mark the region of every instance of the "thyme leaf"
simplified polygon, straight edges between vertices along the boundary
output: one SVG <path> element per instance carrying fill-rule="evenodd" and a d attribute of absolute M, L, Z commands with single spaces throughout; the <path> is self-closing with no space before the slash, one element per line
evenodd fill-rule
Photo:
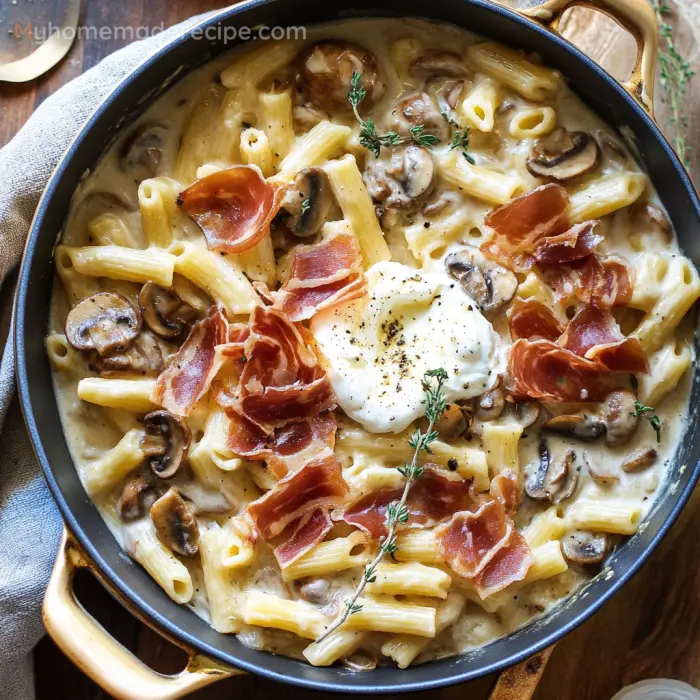
<path fill-rule="evenodd" d="M 361 610 L 362 606 L 358 601 L 366 585 L 376 581 L 376 568 L 386 555 L 393 557 L 397 550 L 397 528 L 407 523 L 410 515 L 407 504 L 407 500 L 412 484 L 423 475 L 425 468 L 418 465 L 418 456 L 422 451 L 429 452 L 429 445 L 437 439 L 438 433 L 433 429 L 446 409 L 446 398 L 442 388 L 448 376 L 443 368 L 427 371 L 421 383 L 425 394 L 425 415 L 429 423 L 426 431 L 417 430 L 410 438 L 409 443 L 414 451 L 411 463 L 397 469 L 406 479 L 404 490 L 400 500 L 389 504 L 386 515 L 387 535 L 380 542 L 379 551 L 374 560 L 365 567 L 362 578 L 351 598 L 345 601 L 344 609 L 322 635 L 316 639 L 317 644 L 326 638 L 346 621 L 349 616 Z"/>
<path fill-rule="evenodd" d="M 642 417 L 648 420 L 649 424 L 656 433 L 657 443 L 660 443 L 662 422 L 659 416 L 658 416 L 654 407 L 646 406 L 638 400 L 635 400 L 635 410 L 631 415 L 635 417 Z"/>

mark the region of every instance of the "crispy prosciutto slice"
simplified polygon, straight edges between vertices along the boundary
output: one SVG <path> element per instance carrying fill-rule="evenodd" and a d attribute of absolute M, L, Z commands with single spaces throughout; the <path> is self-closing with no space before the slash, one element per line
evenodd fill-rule
<path fill-rule="evenodd" d="M 622 333 L 619 326 L 610 312 L 590 306 L 584 308 L 570 321 L 564 334 L 558 342 L 561 346 L 581 356 L 599 362 L 611 371 L 634 373 L 647 373 L 649 369 L 648 361 L 641 343 L 635 338 L 626 338 Z"/>
<path fill-rule="evenodd" d="M 530 340 L 517 339 L 511 348 L 509 356 L 507 387 L 513 396 L 556 402 L 573 402 L 602 401 L 615 386 L 615 375 L 599 361 L 585 358 L 548 340 Z"/>
<path fill-rule="evenodd" d="M 558 265 L 542 265 L 541 270 L 545 279 L 560 297 L 573 297 L 584 303 L 603 309 L 627 305 L 631 299 L 634 287 L 634 271 L 621 259 L 612 257 L 602 258 L 594 254 L 580 260 Z"/>
<path fill-rule="evenodd" d="M 408 527 L 429 527 L 452 515 L 456 511 L 468 508 L 472 505 L 474 500 L 469 481 L 449 476 L 443 469 L 434 465 L 426 465 L 425 473 L 411 487 L 406 504 L 409 512 Z M 386 514 L 389 504 L 401 499 L 403 489 L 382 489 L 365 496 L 346 509 L 343 518 L 347 523 L 354 525 L 375 538 L 386 535 Z"/>
<path fill-rule="evenodd" d="M 502 503 L 493 499 L 485 503 L 475 512 L 464 511 L 455 514 L 451 520 L 435 529 L 441 555 L 456 574 L 471 581 L 480 597 L 484 599 L 514 583 L 523 580 L 534 562 L 534 558 L 523 537 L 517 532 Z"/>
<path fill-rule="evenodd" d="M 228 341 L 228 326 L 221 307 L 217 305 L 211 308 L 206 318 L 195 324 L 177 354 L 170 362 L 168 366 L 158 377 L 150 400 L 177 415 L 189 416 L 196 404 L 207 392 L 213 379 L 224 361 L 224 357 L 216 348 Z"/>
<path fill-rule="evenodd" d="M 518 478 L 516 472 L 511 469 L 505 469 L 494 477 L 491 481 L 490 488 L 490 495 L 504 506 L 505 510 L 508 515 L 514 515 L 517 511 L 522 501 L 522 490 L 518 482 Z"/>
<path fill-rule="evenodd" d="M 328 378 L 318 362 L 316 354 L 303 328 L 297 327 L 281 312 L 270 307 L 255 307 L 251 318 L 250 335 L 245 342 L 245 361 L 237 387 L 232 381 L 228 385 L 228 391 L 218 391 L 217 398 L 220 404 L 232 408 L 267 434 L 271 433 L 278 427 L 290 422 L 311 418 L 326 410 L 334 407 L 335 401 Z"/>
<path fill-rule="evenodd" d="M 249 504 L 247 509 L 257 528 L 265 539 L 273 538 L 283 532 L 287 526 L 319 508 L 327 509 L 341 505 L 348 492 L 348 488 L 342 476 L 342 467 L 335 455 L 329 455 L 323 458 L 311 461 L 298 471 L 289 475 L 278 483 L 262 497 Z"/>
<path fill-rule="evenodd" d="M 276 429 L 271 436 L 232 409 L 228 409 L 226 430 L 227 444 L 235 454 L 253 459 L 265 460 L 268 468 L 276 478 L 281 479 L 288 473 L 298 471 L 306 462 L 332 453 L 334 447 L 337 424 L 333 413 L 329 412 L 301 421 L 296 421 Z"/>
<path fill-rule="evenodd" d="M 339 233 L 312 245 L 298 246 L 295 250 L 290 277 L 279 292 L 275 293 L 275 306 L 283 311 L 294 321 L 309 319 L 318 311 L 340 303 L 354 300 L 366 294 L 367 286 L 363 270 L 362 254 L 355 235 L 347 233 Z"/>
<path fill-rule="evenodd" d="M 287 566 L 298 559 L 309 551 L 325 537 L 332 528 L 332 521 L 327 510 L 320 508 L 307 514 L 290 524 L 281 536 L 285 540 L 274 549 L 274 554 L 280 566 Z"/>
<path fill-rule="evenodd" d="M 566 212 L 569 202 L 566 190 L 560 185 L 554 183 L 541 186 L 491 211 L 485 218 L 484 223 L 494 231 L 498 243 L 505 249 L 515 253 L 532 252 L 536 241 L 566 228 Z"/>
<path fill-rule="evenodd" d="M 559 338 L 564 328 L 550 308 L 535 299 L 527 299 L 517 298 L 507 312 L 508 321 L 512 340 L 520 338 L 531 340 L 539 338 L 554 341 Z"/>
<path fill-rule="evenodd" d="M 242 165 L 228 168 L 202 178 L 181 193 L 177 201 L 181 209 L 191 217 L 203 232 L 209 249 L 230 253 L 241 253 L 255 246 L 269 233 L 270 223 L 279 210 L 285 191 L 284 186 L 267 182 L 256 168 Z"/>
<path fill-rule="evenodd" d="M 565 232 L 552 236 L 546 237 L 539 241 L 534 251 L 535 260 L 539 263 L 550 264 L 560 264 L 582 259 L 592 254 L 597 246 L 604 238 L 595 232 L 599 221 L 589 221 L 575 225 Z"/>

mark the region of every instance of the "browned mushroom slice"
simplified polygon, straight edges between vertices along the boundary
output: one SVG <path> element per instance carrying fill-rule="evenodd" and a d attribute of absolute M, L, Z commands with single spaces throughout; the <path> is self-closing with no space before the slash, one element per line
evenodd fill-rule
<path fill-rule="evenodd" d="M 445 265 L 448 273 L 459 282 L 463 289 L 483 311 L 493 311 L 502 307 L 512 299 L 518 287 L 517 277 L 510 271 L 494 262 L 486 259 L 481 251 L 474 247 L 466 247 L 449 255 L 445 260 Z"/>
<path fill-rule="evenodd" d="M 648 202 L 640 202 L 638 201 L 630 207 L 630 215 L 632 219 L 634 230 L 638 231 L 645 234 L 649 232 L 657 232 L 664 241 L 671 242 L 673 235 L 671 224 L 665 213 L 657 206 Z"/>
<path fill-rule="evenodd" d="M 399 134 L 407 137 L 411 135 L 411 129 L 418 126 L 423 126 L 425 133 L 433 134 L 442 141 L 448 137 L 448 124 L 429 95 L 423 92 L 409 94 L 402 97 L 396 102 L 392 110 L 390 124 Z"/>
<path fill-rule="evenodd" d="M 319 233 L 327 219 L 334 201 L 334 197 L 328 176 L 323 169 L 316 167 L 311 167 L 300 170 L 295 179 L 295 187 L 289 191 L 285 199 L 284 208 L 292 214 L 289 224 L 291 230 L 297 237 L 309 237 Z"/>
<path fill-rule="evenodd" d="M 610 393 L 603 404 L 601 417 L 606 426 L 606 444 L 611 445 L 625 444 L 632 436 L 638 427 L 639 418 L 635 414 L 635 395 L 631 392 L 624 389 Z"/>
<path fill-rule="evenodd" d="M 123 522 L 130 522 L 145 516 L 148 510 L 157 497 L 157 494 L 151 481 L 145 476 L 137 476 L 127 481 L 117 502 L 117 514 Z"/>
<path fill-rule="evenodd" d="M 568 414 L 556 416 L 549 419 L 542 425 L 542 429 L 550 432 L 554 432 L 587 441 L 594 440 L 601 436 L 605 431 L 605 424 L 596 416 L 585 413 L 579 413 L 577 414 Z"/>
<path fill-rule="evenodd" d="M 453 53 L 445 52 L 441 52 L 425 56 L 419 57 L 412 62 L 409 68 L 410 75 L 421 77 L 441 76 L 458 78 L 467 76 L 469 72 L 459 56 Z"/>
<path fill-rule="evenodd" d="M 362 103 L 363 109 L 370 109 L 384 92 L 384 86 L 380 79 L 377 64 L 373 55 L 361 46 L 346 41 L 321 41 L 306 48 L 300 55 L 298 61 L 299 68 L 297 82 L 305 102 L 326 112 L 341 111 L 349 112 L 351 108 L 348 97 L 352 75 L 356 73 L 361 74 L 360 85 L 367 93 Z"/>
<path fill-rule="evenodd" d="M 608 549 L 609 543 L 607 535 L 603 533 L 594 533 L 583 531 L 575 531 L 562 538 L 562 549 L 564 557 L 571 562 L 582 565 L 587 565 L 596 564 L 602 561 Z"/>
<path fill-rule="evenodd" d="M 198 317 L 197 310 L 185 302 L 173 291 L 167 290 L 150 281 L 142 286 L 139 296 L 139 304 L 144 321 L 153 332 L 164 338 L 175 338 L 183 333 Z"/>
<path fill-rule="evenodd" d="M 332 591 L 330 582 L 328 579 L 316 577 L 306 577 L 308 578 L 298 579 L 293 583 L 300 598 L 315 605 L 324 606 L 330 603 Z"/>
<path fill-rule="evenodd" d="M 592 460 L 585 450 L 583 453 L 583 461 L 591 477 L 597 484 L 608 485 L 619 481 L 619 476 L 603 466 L 595 460 Z"/>
<path fill-rule="evenodd" d="M 465 436 L 467 434 L 473 418 L 469 410 L 456 404 L 447 404 L 446 408 L 435 427 L 443 440 L 449 440 Z"/>
<path fill-rule="evenodd" d="M 566 181 L 590 172 L 597 166 L 599 159 L 599 148 L 595 139 L 585 132 L 569 132 L 562 128 L 558 128 L 547 137 L 538 142 L 526 162 L 527 168 L 532 175 L 559 181 Z"/>
<path fill-rule="evenodd" d="M 632 453 L 622 462 L 621 467 L 624 472 L 629 473 L 634 473 L 642 471 L 651 466 L 657 460 L 657 451 L 653 448 L 640 448 Z"/>
<path fill-rule="evenodd" d="M 150 509 L 150 514 L 159 538 L 172 551 L 183 556 L 191 557 L 197 554 L 198 550 L 199 532 L 197 522 L 188 505 L 176 489 L 171 487 L 164 495 L 154 502 Z"/>
<path fill-rule="evenodd" d="M 80 302 L 68 313 L 65 329 L 67 339 L 72 346 L 79 350 L 96 350 L 101 356 L 117 348 L 125 349 L 138 334 L 141 327 L 141 318 L 138 312 L 124 296 L 108 292 L 100 292 Z"/>
<path fill-rule="evenodd" d="M 169 351 L 150 332 L 143 330 L 126 350 L 114 352 L 99 358 L 95 364 L 99 374 L 106 377 L 123 374 L 138 374 L 144 376 L 157 376 L 164 368 Z"/>
<path fill-rule="evenodd" d="M 425 149 L 414 144 L 409 144 L 405 146 L 384 151 L 379 158 L 370 159 L 364 172 L 363 178 L 369 193 L 375 202 L 380 202 L 388 209 L 404 209 L 413 205 L 416 200 L 429 191 L 433 183 L 435 171 L 432 155 Z"/>
<path fill-rule="evenodd" d="M 482 395 L 479 400 L 475 418 L 483 422 L 491 421 L 497 419 L 502 413 L 505 407 L 505 394 L 503 390 L 500 386 L 496 386 Z"/>
<path fill-rule="evenodd" d="M 528 401 L 520 401 L 515 403 L 513 408 L 516 419 L 519 425 L 524 429 L 529 428 L 537 422 L 540 414 L 540 405 L 538 401 L 532 400 Z"/>
<path fill-rule="evenodd" d="M 187 498 L 191 509 L 194 514 L 209 513 L 217 513 L 215 514 L 227 513 L 232 510 L 233 505 L 224 494 L 218 490 L 208 488 L 196 480 L 185 479 L 177 485 L 180 493 Z"/>
<path fill-rule="evenodd" d="M 155 176 L 158 172 L 163 156 L 163 148 L 168 132 L 167 125 L 155 122 L 142 124 L 131 132 L 122 143 L 119 152 L 119 165 L 122 170 L 130 174 L 138 181 Z"/>
<path fill-rule="evenodd" d="M 576 465 L 576 453 L 569 449 L 561 459 L 552 460 L 546 441 L 542 440 L 540 444 L 540 458 L 537 471 L 526 480 L 525 491 L 529 497 L 538 500 L 547 500 L 557 504 L 571 497 L 575 490 L 578 483 L 579 469 Z"/>
<path fill-rule="evenodd" d="M 146 415 L 144 419 L 145 434 L 141 440 L 141 446 L 147 456 L 146 460 L 155 475 L 163 479 L 172 477 L 187 458 L 191 437 L 190 429 L 181 418 L 165 410 L 158 410 Z"/>

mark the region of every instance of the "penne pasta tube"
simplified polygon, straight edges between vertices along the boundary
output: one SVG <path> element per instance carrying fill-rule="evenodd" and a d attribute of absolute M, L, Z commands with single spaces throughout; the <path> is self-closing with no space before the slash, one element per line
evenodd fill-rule
<path fill-rule="evenodd" d="M 87 464 L 82 474 L 83 482 L 88 493 L 92 496 L 109 491 L 119 485 L 121 481 L 144 461 L 146 455 L 141 446 L 141 439 L 144 434 L 143 430 L 133 429 L 126 433 L 116 446 L 110 450 L 102 457 Z"/>
<path fill-rule="evenodd" d="M 506 424 L 500 425 L 490 422 L 483 425 L 482 445 L 486 455 L 486 460 L 492 475 L 498 474 L 505 469 L 512 469 L 516 474 L 520 474 L 519 443 L 523 428 L 517 424 Z"/>
<path fill-rule="evenodd" d="M 608 500 L 604 501 L 580 500 L 570 506 L 566 514 L 566 518 L 572 528 L 625 535 L 632 535 L 637 531 L 642 512 L 641 506 L 635 503 Z"/>
<path fill-rule="evenodd" d="M 480 166 L 470 164 L 457 150 L 436 157 L 439 173 L 444 180 L 464 193 L 493 204 L 504 204 L 509 201 L 520 188 L 522 184 L 519 178 L 490 170 Z"/>
<path fill-rule="evenodd" d="M 646 177 L 640 173 L 620 173 L 606 176 L 590 182 L 570 194 L 569 219 L 571 223 L 579 223 L 593 219 L 597 219 L 633 203 L 642 195 L 646 185 Z"/>
<path fill-rule="evenodd" d="M 356 601 L 361 608 L 349 616 L 340 629 L 345 630 L 358 630 L 384 632 L 399 634 L 408 634 L 426 637 L 434 637 L 436 633 L 436 627 L 435 623 L 436 613 L 435 608 L 429 606 L 394 602 L 390 600 L 385 601 L 362 596 Z"/>
<path fill-rule="evenodd" d="M 269 142 L 266 133 L 253 127 L 242 130 L 240 141 L 240 148 L 241 158 L 245 164 L 258 166 L 264 177 L 269 177 L 273 172 L 273 157 Z"/>
<path fill-rule="evenodd" d="M 398 548 L 395 554 L 395 558 L 399 561 L 415 561 L 424 564 L 440 564 L 443 560 L 433 529 L 414 529 L 406 528 L 398 532 L 396 544 Z"/>
<path fill-rule="evenodd" d="M 512 118 L 509 125 L 509 132 L 511 136 L 520 139 L 526 139 L 539 138 L 550 133 L 556 128 L 557 122 L 557 118 L 556 111 L 551 107 L 528 107 L 523 109 L 518 110 Z"/>
<path fill-rule="evenodd" d="M 150 398 L 155 386 L 155 379 L 126 379 L 87 377 L 79 381 L 77 391 L 78 396 L 81 400 L 102 406 L 113 408 L 120 408 L 139 413 L 147 413 L 157 408 Z"/>
<path fill-rule="evenodd" d="M 311 166 L 320 165 L 334 156 L 345 146 L 351 134 L 351 129 L 346 126 L 340 125 L 327 121 L 322 121 L 305 134 L 296 139 L 290 151 L 280 164 L 277 178 L 286 181 L 292 180 L 300 170 Z"/>
<path fill-rule="evenodd" d="M 329 666 L 338 660 L 351 655 L 368 637 L 368 633 L 342 630 L 336 630 L 325 638 L 319 642 L 314 642 L 304 649 L 303 654 L 306 659 L 314 666 Z"/>
<path fill-rule="evenodd" d="M 525 59 L 522 53 L 502 45 L 489 42 L 483 42 L 467 48 L 467 58 L 470 64 L 475 68 L 527 98 L 534 101 L 541 101 L 554 96 L 560 87 L 559 75 L 555 71 L 535 64 Z"/>
<path fill-rule="evenodd" d="M 569 528 L 568 522 L 557 514 L 557 507 L 551 507 L 539 515 L 535 516 L 527 527 L 523 530 L 522 534 L 531 549 L 535 549 L 548 542 L 554 540 L 559 540 L 566 532 Z"/>
<path fill-rule="evenodd" d="M 229 316 L 250 313 L 255 306 L 260 304 L 260 300 L 250 283 L 240 271 L 228 263 L 234 256 L 221 256 L 202 246 L 189 242 L 179 241 L 170 246 L 175 262 L 175 271 L 205 291 L 216 300 L 221 302 Z"/>
<path fill-rule="evenodd" d="M 289 631 L 308 639 L 315 639 L 322 634 L 330 623 L 330 619 L 306 602 L 288 600 L 257 591 L 247 592 L 243 606 L 242 613 L 243 619 L 246 624 L 268 627 Z"/>
<path fill-rule="evenodd" d="M 172 229 L 177 213 L 176 201 L 180 188 L 177 182 L 169 178 L 160 177 L 143 180 L 139 186 L 138 193 L 138 198 L 141 215 L 143 230 L 149 245 L 159 248 L 167 248 L 172 241 Z"/>
<path fill-rule="evenodd" d="M 492 132 L 495 124 L 495 114 L 498 103 L 498 92 L 496 84 L 489 80 L 485 80 L 478 84 L 459 106 L 458 113 L 470 126 L 484 132 Z"/>
<path fill-rule="evenodd" d="M 442 598 L 446 598 L 452 582 L 451 577 L 442 570 L 416 562 L 408 562 L 399 564 L 383 563 L 379 564 L 376 568 L 375 580 L 367 584 L 365 591 L 373 595 L 415 595 Z"/>
<path fill-rule="evenodd" d="M 294 131 L 291 94 L 288 90 L 283 92 L 263 93 L 259 94 L 259 101 L 261 113 L 261 125 L 267 136 L 273 158 L 273 165 L 276 169 L 290 151 L 294 142 L 295 135 Z"/>
<path fill-rule="evenodd" d="M 139 250 L 117 246 L 103 246 L 71 247 L 61 245 L 55 250 L 59 266 L 72 267 L 81 275 L 142 283 L 152 281 L 164 287 L 171 287 L 173 280 L 173 275 L 176 261 L 174 256 L 167 252 L 153 249 Z"/>
<path fill-rule="evenodd" d="M 560 541 L 552 540 L 532 550 L 534 561 L 522 583 L 527 584 L 540 580 L 552 577 L 564 572 L 568 569 L 568 565 L 562 553 Z"/>

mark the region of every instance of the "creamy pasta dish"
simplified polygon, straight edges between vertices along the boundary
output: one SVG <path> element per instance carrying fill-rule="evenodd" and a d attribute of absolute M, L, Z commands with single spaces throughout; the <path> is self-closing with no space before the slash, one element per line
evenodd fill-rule
<path fill-rule="evenodd" d="M 65 433 L 84 487 L 125 549 L 173 599 L 249 647 L 363 671 L 384 664 L 408 665 L 468 651 L 510 633 L 569 597 L 600 570 L 613 549 L 636 532 L 660 490 L 682 432 L 690 381 L 692 323 L 685 318 L 700 293 L 699 275 L 679 249 L 667 213 L 621 137 L 577 99 L 560 75 L 535 57 L 448 26 L 416 20 L 357 20 L 311 28 L 305 41 L 260 42 L 244 46 L 187 76 L 126 129 L 76 191 L 55 257 L 57 280 L 47 341 Z"/>

